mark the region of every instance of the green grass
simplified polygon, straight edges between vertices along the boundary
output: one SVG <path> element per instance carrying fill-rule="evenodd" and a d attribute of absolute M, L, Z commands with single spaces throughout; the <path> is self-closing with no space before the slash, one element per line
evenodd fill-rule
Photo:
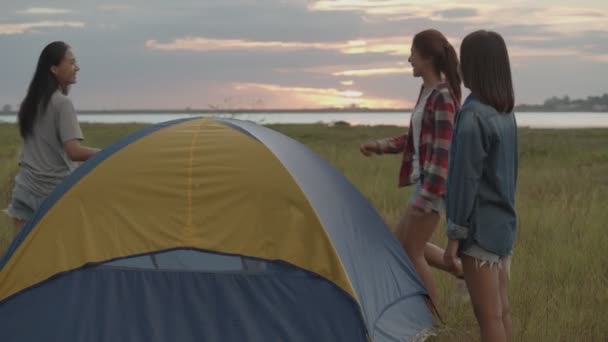
<path fill-rule="evenodd" d="M 514 255 L 510 288 L 515 341 L 604 341 L 608 335 L 608 254 L 604 248 L 608 248 L 608 130 L 540 130 L 520 129 L 520 161 L 517 203 L 520 224 Z M 412 190 L 396 187 L 400 159 L 399 155 L 365 158 L 358 151 L 359 143 L 368 139 L 400 134 L 402 127 L 328 127 L 320 125 L 273 125 L 272 127 L 306 144 L 340 170 L 369 200 L 392 227 L 397 221 Z M 470 305 L 454 299 L 455 284 L 452 276 L 436 271 L 436 279 L 439 284 L 443 314 L 446 324 L 443 333 L 432 341 L 478 341 L 478 330 Z M 0 123 L 0 207 L 5 208 L 9 197 L 18 154 L 19 142 L 16 126 Z M 102 147 L 143 126 L 138 125 L 82 125 L 89 145 Z M 13 237 L 9 222 L 3 215 L 0 221 L 0 251 L 4 251 Z M 445 245 L 444 229 L 440 226 L 432 239 L 439 245 Z"/>

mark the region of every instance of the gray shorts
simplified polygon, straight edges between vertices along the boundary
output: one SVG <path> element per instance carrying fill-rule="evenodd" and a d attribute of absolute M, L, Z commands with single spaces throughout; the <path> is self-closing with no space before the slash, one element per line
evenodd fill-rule
<path fill-rule="evenodd" d="M 33 193 L 21 185 L 17 184 L 13 188 L 11 200 L 7 209 L 2 211 L 14 219 L 25 221 L 29 220 L 44 201 L 46 197 L 42 197 Z"/>
<path fill-rule="evenodd" d="M 445 213 L 445 201 L 443 197 L 441 197 L 432 201 L 432 210 L 436 212 L 441 215 L 441 214 Z M 416 181 L 414 190 L 411 195 L 409 203 L 412 204 L 414 201 L 419 195 L 421 188 L 421 180 L 417 180 L 419 181 Z"/>

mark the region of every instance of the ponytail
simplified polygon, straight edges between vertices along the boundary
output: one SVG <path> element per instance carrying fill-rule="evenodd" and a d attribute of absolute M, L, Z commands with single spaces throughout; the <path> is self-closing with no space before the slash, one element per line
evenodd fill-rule
<path fill-rule="evenodd" d="M 448 41 L 444 46 L 444 54 L 439 63 L 438 68 L 446 77 L 452 91 L 456 99 L 460 102 L 461 100 L 461 79 L 459 75 L 457 70 L 458 64 L 458 58 L 455 50 L 452 45 Z"/>
<path fill-rule="evenodd" d="M 429 29 L 420 32 L 415 35 L 412 44 L 424 57 L 433 59 L 435 69 L 439 74 L 444 73 L 455 99 L 460 103 L 461 99 L 461 80 L 457 70 L 458 66 L 458 57 L 455 50 L 444 35 L 440 31 L 433 29 Z"/>

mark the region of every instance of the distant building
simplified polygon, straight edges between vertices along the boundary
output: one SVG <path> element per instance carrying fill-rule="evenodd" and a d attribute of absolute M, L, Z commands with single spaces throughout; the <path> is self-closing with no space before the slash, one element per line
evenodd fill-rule
<path fill-rule="evenodd" d="M 595 104 L 597 105 L 593 105 L 592 108 L 593 111 L 604 112 L 608 112 L 608 104 Z"/>

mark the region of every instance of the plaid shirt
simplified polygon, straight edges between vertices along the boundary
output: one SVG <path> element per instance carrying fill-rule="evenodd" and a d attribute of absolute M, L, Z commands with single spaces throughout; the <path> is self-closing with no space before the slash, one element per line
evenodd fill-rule
<path fill-rule="evenodd" d="M 447 83 L 442 83 L 435 87 L 427 100 L 424 109 L 421 128 L 419 150 L 419 159 L 422 182 L 421 190 L 418 197 L 414 199 L 413 205 L 428 213 L 431 209 L 434 198 L 445 197 L 448 166 L 449 148 L 451 143 L 454 119 L 455 114 L 459 109 L 459 101 L 454 98 Z M 379 146 L 382 153 L 403 153 L 402 165 L 399 175 L 399 187 L 410 185 L 415 181 L 412 179 L 414 147 L 412 131 L 412 122 L 410 118 L 408 133 L 404 135 L 378 140 Z"/>

